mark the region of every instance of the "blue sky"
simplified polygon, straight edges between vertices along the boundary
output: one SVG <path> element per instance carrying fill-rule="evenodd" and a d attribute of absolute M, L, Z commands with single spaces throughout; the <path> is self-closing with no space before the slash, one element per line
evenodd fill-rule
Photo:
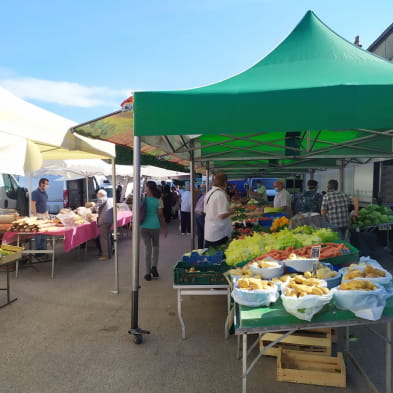
<path fill-rule="evenodd" d="M 132 91 L 185 89 L 216 82 L 246 69 L 275 48 L 292 30 L 308 10 L 313 10 L 321 20 L 340 35 L 352 42 L 358 34 L 365 50 L 393 21 L 393 0 L 358 1 L 348 0 L 178 0 L 94 0 L 48 0 L 26 1 L 2 0 L 0 32 L 0 85 L 22 98 L 39 106 L 80 123 L 106 114 L 119 109 L 119 105 Z"/>

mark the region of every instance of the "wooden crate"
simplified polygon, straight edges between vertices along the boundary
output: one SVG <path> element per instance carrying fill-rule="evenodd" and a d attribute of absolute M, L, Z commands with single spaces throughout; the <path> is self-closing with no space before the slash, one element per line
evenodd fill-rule
<path fill-rule="evenodd" d="M 345 363 L 341 352 L 337 353 L 337 357 L 323 356 L 310 353 L 280 349 L 277 359 L 277 380 L 279 381 L 318 385 L 327 386 L 346 387 L 346 372 Z"/>
<path fill-rule="evenodd" d="M 264 352 L 264 355 L 271 356 L 278 356 L 280 348 L 299 351 L 316 353 L 322 355 L 330 356 L 331 354 L 332 340 L 331 329 L 315 329 L 311 330 L 299 330 L 285 338 L 275 345 Z M 260 341 L 260 349 L 261 351 L 269 344 L 273 342 L 282 336 L 283 332 L 279 333 L 267 333 L 262 335 Z"/>
<path fill-rule="evenodd" d="M 0 265 L 3 264 L 15 261 L 21 258 L 23 249 L 24 248 L 20 247 L 9 245 L 1 245 L 1 248 L 7 251 L 9 251 L 13 253 L 8 255 L 3 255 L 0 259 Z"/>

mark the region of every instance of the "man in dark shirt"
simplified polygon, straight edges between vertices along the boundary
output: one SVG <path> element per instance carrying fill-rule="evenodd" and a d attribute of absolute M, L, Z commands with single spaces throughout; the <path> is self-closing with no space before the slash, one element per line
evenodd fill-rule
<path fill-rule="evenodd" d="M 37 189 L 32 192 L 31 199 L 31 211 L 32 215 L 40 219 L 49 219 L 47 204 L 48 200 L 48 195 L 46 191 L 49 186 L 49 180 L 46 178 L 41 178 L 39 181 L 39 185 Z M 41 250 L 45 249 L 45 237 L 41 235 L 36 237 L 36 249 Z"/>

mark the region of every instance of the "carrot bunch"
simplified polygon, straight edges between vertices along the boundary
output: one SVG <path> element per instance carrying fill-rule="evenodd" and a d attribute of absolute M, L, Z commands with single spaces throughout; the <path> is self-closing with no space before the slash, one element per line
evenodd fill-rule
<path fill-rule="evenodd" d="M 343 243 L 322 243 L 320 244 L 311 245 L 295 249 L 292 247 L 288 247 L 284 250 L 272 250 L 262 255 L 257 257 L 256 260 L 263 259 L 267 257 L 270 257 L 277 260 L 283 260 L 288 259 L 290 254 L 294 252 L 297 256 L 301 256 L 305 258 L 311 258 L 311 248 L 319 246 L 321 247 L 319 259 L 321 260 L 339 256 L 343 255 L 342 254 L 342 250 L 349 250 Z"/>

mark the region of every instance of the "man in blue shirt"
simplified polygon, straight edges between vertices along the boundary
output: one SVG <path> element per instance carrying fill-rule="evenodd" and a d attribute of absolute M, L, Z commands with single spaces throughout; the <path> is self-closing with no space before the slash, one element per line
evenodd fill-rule
<path fill-rule="evenodd" d="M 49 219 L 47 204 L 48 200 L 48 195 L 46 191 L 49 186 L 49 180 L 46 178 L 41 178 L 39 181 L 39 185 L 37 189 L 32 192 L 31 197 L 31 214 L 39 219 Z M 40 235 L 36 237 L 36 249 L 41 250 L 45 249 L 45 236 Z"/>

